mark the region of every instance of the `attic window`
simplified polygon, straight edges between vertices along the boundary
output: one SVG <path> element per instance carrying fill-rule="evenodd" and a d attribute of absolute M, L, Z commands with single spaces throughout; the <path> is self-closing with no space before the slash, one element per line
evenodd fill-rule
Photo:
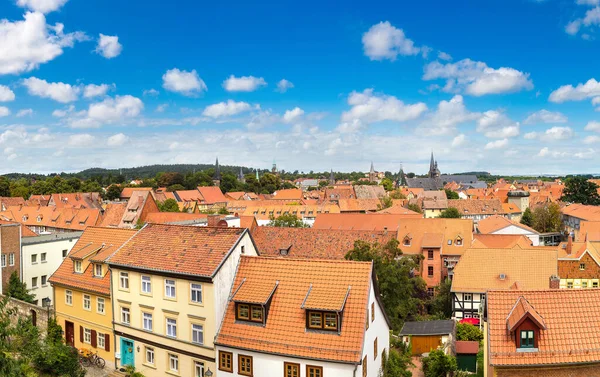
<path fill-rule="evenodd" d="M 449 246 L 452 245 L 452 241 L 450 238 L 447 242 L 447 243 Z"/>
<path fill-rule="evenodd" d="M 309 329 L 317 330 L 338 331 L 339 318 L 339 314 L 335 312 L 317 311 L 307 311 L 307 324 Z"/>
<path fill-rule="evenodd" d="M 243 303 L 238 303 L 236 313 L 236 319 L 244 321 L 263 323 L 263 318 L 264 318 L 262 305 L 247 304 Z"/>
<path fill-rule="evenodd" d="M 406 246 L 410 246 L 411 244 L 411 240 L 408 236 L 403 239 L 403 245 Z"/>
<path fill-rule="evenodd" d="M 41 222 L 41 221 L 43 217 L 42 215 L 38 215 L 36 220 L 38 221 L 36 222 Z"/>
<path fill-rule="evenodd" d="M 457 237 L 457 239 L 455 241 L 455 245 L 460 246 L 462 246 L 463 242 L 461 237 Z"/>
<path fill-rule="evenodd" d="M 25 214 L 22 218 L 23 221 L 27 221 L 28 220 L 28 216 L 26 215 Z"/>
<path fill-rule="evenodd" d="M 526 349 L 530 349 L 534 348 L 535 341 L 534 340 L 534 331 L 532 330 L 523 330 L 521 331 L 520 332 L 520 337 L 519 348 Z"/>

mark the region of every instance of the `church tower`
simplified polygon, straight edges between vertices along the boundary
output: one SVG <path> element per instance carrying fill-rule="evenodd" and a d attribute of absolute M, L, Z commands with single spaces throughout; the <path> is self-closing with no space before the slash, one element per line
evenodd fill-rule
<path fill-rule="evenodd" d="M 404 174 L 402 163 L 400 166 L 400 170 L 396 179 L 395 183 L 395 187 L 397 188 L 404 187 L 408 186 L 405 173 Z"/>
<path fill-rule="evenodd" d="M 335 178 L 332 168 L 331 171 L 329 181 L 329 185 L 331 185 L 331 186 L 335 185 Z"/>
<path fill-rule="evenodd" d="M 216 186 L 220 186 L 221 177 L 220 168 L 218 160 L 218 156 L 216 159 L 215 170 L 215 172 L 213 176 L 213 185 Z"/>
<path fill-rule="evenodd" d="M 369 182 L 376 182 L 377 180 L 377 174 L 375 171 L 373 162 L 371 162 L 371 165 L 369 175 Z"/>
<path fill-rule="evenodd" d="M 441 174 L 440 173 L 437 162 L 434 158 L 433 151 L 432 151 L 431 155 L 430 166 L 428 176 L 430 178 L 439 178 Z"/>
<path fill-rule="evenodd" d="M 238 177 L 238 181 L 243 184 L 244 182 L 245 184 L 245 177 L 243 173 L 242 167 L 240 167 L 240 169 Z"/>

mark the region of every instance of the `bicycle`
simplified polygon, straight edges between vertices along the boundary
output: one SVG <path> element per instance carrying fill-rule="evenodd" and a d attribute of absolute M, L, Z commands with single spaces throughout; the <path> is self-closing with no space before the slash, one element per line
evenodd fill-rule
<path fill-rule="evenodd" d="M 105 360 L 99 356 L 97 350 L 95 354 L 88 350 L 83 348 L 80 352 L 80 363 L 85 367 L 94 366 L 103 369 L 105 366 Z"/>

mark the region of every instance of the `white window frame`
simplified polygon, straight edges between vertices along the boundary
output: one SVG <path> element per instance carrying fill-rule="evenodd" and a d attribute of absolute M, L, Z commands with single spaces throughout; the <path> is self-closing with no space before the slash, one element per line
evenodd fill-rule
<path fill-rule="evenodd" d="M 42 287 L 46 287 L 47 285 L 47 275 L 42 275 L 41 278 L 41 285 Z"/>
<path fill-rule="evenodd" d="M 194 377 L 204 377 L 204 363 L 199 361 L 194 361 Z"/>
<path fill-rule="evenodd" d="M 203 303 L 203 288 L 201 284 L 195 283 L 190 283 L 190 300 L 192 303 L 201 304 Z M 195 292 L 197 297 L 199 294 L 199 300 L 194 300 L 194 294 Z"/>
<path fill-rule="evenodd" d="M 100 264 L 95 264 L 94 267 L 94 276 L 98 277 L 102 277 L 103 271 L 102 265 Z"/>
<path fill-rule="evenodd" d="M 83 296 L 83 309 L 89 311 L 91 311 L 91 295 L 85 294 Z"/>
<path fill-rule="evenodd" d="M 145 346 L 145 357 L 146 363 L 153 365 L 154 365 L 155 361 L 154 356 L 154 348 Z"/>
<path fill-rule="evenodd" d="M 149 331 L 153 331 L 153 314 L 151 313 L 143 312 L 142 315 L 142 325 L 144 330 Z M 149 325 L 149 327 L 146 326 L 147 322 Z"/>
<path fill-rule="evenodd" d="M 165 296 L 166 298 L 175 299 L 176 297 L 176 281 L 173 279 L 165 279 L 165 284 L 164 282 L 165 288 Z"/>
<path fill-rule="evenodd" d="M 101 349 L 105 349 L 105 334 L 103 333 L 97 332 L 97 348 Z"/>
<path fill-rule="evenodd" d="M 119 276 L 120 280 L 119 287 L 124 290 L 129 290 L 129 274 L 126 272 L 120 272 Z"/>
<path fill-rule="evenodd" d="M 71 306 L 73 305 L 73 292 L 70 290 L 65 290 L 65 304 Z"/>
<path fill-rule="evenodd" d="M 89 344 L 91 344 L 92 333 L 91 332 L 92 330 L 88 328 L 84 328 L 84 335 L 83 340 L 84 338 L 84 343 Z"/>
<path fill-rule="evenodd" d="M 38 288 L 38 277 L 32 277 L 32 283 L 31 281 L 32 288 Z"/>
<path fill-rule="evenodd" d="M 204 326 L 200 324 L 194 323 L 191 325 L 192 343 L 203 345 L 204 343 Z M 200 337 L 199 341 L 194 340 L 195 337 Z M 196 329 L 195 327 L 199 327 L 201 329 Z"/>
<path fill-rule="evenodd" d="M 173 318 L 166 318 L 165 321 L 165 326 L 166 336 L 174 338 L 178 337 L 177 336 L 177 320 Z"/>
<path fill-rule="evenodd" d="M 0 261 L 0 266 L 4 268 L 5 266 L 6 268 L 6 254 L 2 254 L 0 257 L 1 263 Z"/>
<path fill-rule="evenodd" d="M 37 254 L 31 254 L 31 264 L 34 265 L 32 264 L 36 264 L 38 263 L 37 260 Z"/>
<path fill-rule="evenodd" d="M 96 312 L 100 314 L 105 314 L 105 299 L 100 297 L 97 297 L 96 304 Z M 102 305 L 102 310 L 100 310 L 100 305 Z"/>
<path fill-rule="evenodd" d="M 15 264 L 15 262 L 14 253 L 10 253 L 9 256 L 9 266 L 14 266 Z"/>
<path fill-rule="evenodd" d="M 169 369 L 171 372 L 175 372 L 178 373 L 179 371 L 179 360 L 178 355 L 173 354 L 169 353 Z"/>
<path fill-rule="evenodd" d="M 44 252 L 40 254 L 40 262 L 42 263 L 46 263 L 47 261 L 47 254 L 48 253 Z"/>
<path fill-rule="evenodd" d="M 74 271 L 77 273 L 82 273 L 82 262 L 77 260 L 75 261 L 74 262 Z"/>
<path fill-rule="evenodd" d="M 130 324 L 131 322 L 131 313 L 130 308 L 126 307 L 121 307 L 121 323 L 126 324 Z M 127 319 L 127 321 L 124 320 Z"/>
<path fill-rule="evenodd" d="M 142 275 L 141 278 L 141 292 L 147 294 L 151 294 L 152 292 L 152 281 L 151 276 L 146 275 Z"/>

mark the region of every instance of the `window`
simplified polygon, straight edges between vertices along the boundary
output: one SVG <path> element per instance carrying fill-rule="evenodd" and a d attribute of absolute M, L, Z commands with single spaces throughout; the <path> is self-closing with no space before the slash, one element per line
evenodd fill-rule
<path fill-rule="evenodd" d="M 262 307 L 257 305 L 252 305 L 251 308 L 251 321 L 258 322 L 262 322 L 263 320 L 263 318 Z"/>
<path fill-rule="evenodd" d="M 165 296 L 169 298 L 174 298 L 176 297 L 175 284 L 175 280 L 166 279 L 165 282 Z"/>
<path fill-rule="evenodd" d="M 312 328 L 321 328 L 323 327 L 322 320 L 322 313 L 320 312 L 309 312 L 309 327 Z"/>
<path fill-rule="evenodd" d="M 105 349 L 105 334 L 97 332 L 97 348 L 101 349 Z"/>
<path fill-rule="evenodd" d="M 170 370 L 174 372 L 178 372 L 179 368 L 179 363 L 178 356 L 173 354 L 169 354 L 169 366 Z"/>
<path fill-rule="evenodd" d="M 31 263 L 33 264 L 37 264 L 37 254 L 32 254 L 31 257 Z"/>
<path fill-rule="evenodd" d="M 100 314 L 105 314 L 105 299 L 103 298 L 98 297 L 97 300 L 97 312 Z"/>
<path fill-rule="evenodd" d="M 582 288 L 588 288 L 588 282 L 586 281 L 582 281 Z"/>
<path fill-rule="evenodd" d="M 462 240 L 461 238 L 457 238 L 455 241 L 455 245 L 460 246 L 462 246 Z"/>
<path fill-rule="evenodd" d="M 379 339 L 375 338 L 373 348 L 374 346 L 374 360 L 378 359 L 377 358 L 378 352 L 378 340 Z"/>
<path fill-rule="evenodd" d="M 238 304 L 238 309 L 237 314 L 238 319 L 247 320 L 249 320 L 249 309 L 250 305 L 244 304 Z"/>
<path fill-rule="evenodd" d="M 176 320 L 171 318 L 167 318 L 166 321 L 166 335 L 172 337 L 176 337 L 177 335 L 177 324 Z"/>
<path fill-rule="evenodd" d="M 411 239 L 409 237 L 405 237 L 403 240 L 403 245 L 406 246 L 410 246 L 411 244 Z"/>
<path fill-rule="evenodd" d="M 194 361 L 194 377 L 204 377 L 204 363 L 196 361 Z"/>
<path fill-rule="evenodd" d="M 130 310 L 129 308 L 121 307 L 121 319 L 122 323 L 126 324 L 130 324 Z"/>
<path fill-rule="evenodd" d="M 33 277 L 32 280 L 31 284 L 32 288 L 37 288 L 38 286 L 38 279 L 37 277 Z"/>
<path fill-rule="evenodd" d="M 567 288 L 571 289 L 572 287 L 573 289 L 573 283 L 574 282 L 571 281 L 567 282 Z"/>
<path fill-rule="evenodd" d="M 150 347 L 147 347 L 145 348 L 146 352 L 145 351 L 146 359 L 146 363 L 150 364 L 154 364 L 154 349 Z"/>
<path fill-rule="evenodd" d="M 91 296 L 86 294 L 84 294 L 83 297 L 83 308 L 86 310 L 91 310 Z"/>
<path fill-rule="evenodd" d="M 81 273 L 82 271 L 82 262 L 80 261 L 74 261 L 74 271 L 77 273 Z"/>
<path fill-rule="evenodd" d="M 243 244 L 241 247 L 241 254 L 245 254 L 245 247 Z"/>
<path fill-rule="evenodd" d="M 579 268 L 581 270 L 585 270 L 585 263 L 580 263 Z"/>
<path fill-rule="evenodd" d="M 0 258 L 1 258 L 1 267 L 6 267 L 6 255 L 4 254 L 2 254 Z"/>
<path fill-rule="evenodd" d="M 228 372 L 233 372 L 232 353 L 223 351 L 219 351 L 219 370 L 225 371 Z"/>
<path fill-rule="evenodd" d="M 252 371 L 253 367 L 252 364 L 253 360 L 251 356 L 242 355 L 238 355 L 238 374 L 246 376 L 252 376 Z"/>
<path fill-rule="evenodd" d="M 432 266 L 428 266 L 428 276 L 431 277 L 434 275 L 434 267 Z"/>
<path fill-rule="evenodd" d="M 338 321 L 337 314 L 335 313 L 325 313 L 324 317 L 325 317 L 324 321 L 325 319 L 324 328 L 326 329 L 337 330 Z"/>
<path fill-rule="evenodd" d="M 428 260 L 433 260 L 434 258 L 434 251 L 432 250 L 428 250 Z"/>
<path fill-rule="evenodd" d="M 129 288 L 129 277 L 127 272 L 120 272 L 120 288 L 128 290 Z"/>
<path fill-rule="evenodd" d="M 322 367 L 307 365 L 306 368 L 306 376 L 309 377 L 323 377 L 323 369 Z"/>
<path fill-rule="evenodd" d="M 203 326 L 198 324 L 192 324 L 192 342 L 195 343 L 199 344 L 203 344 Z"/>
<path fill-rule="evenodd" d="M 450 238 L 447 242 L 447 243 L 449 246 L 452 245 L 452 241 Z"/>
<path fill-rule="evenodd" d="M 142 276 L 141 279 L 141 289 L 142 293 L 146 293 L 149 294 L 152 292 L 151 287 L 151 277 L 149 276 Z"/>
<path fill-rule="evenodd" d="M 599 282 L 595 281 L 593 282 L 592 283 L 592 287 L 594 288 L 598 288 L 599 284 Z"/>
<path fill-rule="evenodd" d="M 371 321 L 374 321 L 375 319 L 375 305 L 374 301 L 371 305 Z"/>
<path fill-rule="evenodd" d="M 370 329 L 369 328 L 369 322 L 370 324 L 369 317 L 370 319 L 369 312 L 369 308 L 367 308 L 366 319 L 366 330 Z"/>
<path fill-rule="evenodd" d="M 102 272 L 102 265 L 100 264 L 95 264 L 94 267 L 94 272 L 95 276 L 100 277 L 102 277 L 103 273 Z"/>
<path fill-rule="evenodd" d="M 91 329 L 85 328 L 84 329 L 84 343 L 91 344 Z"/>
<path fill-rule="evenodd" d="M 63 250 L 62 251 L 62 257 L 63 259 L 66 258 L 67 254 L 68 256 L 68 251 L 69 250 L 65 249 Z"/>
<path fill-rule="evenodd" d="M 463 296 L 463 301 L 471 301 L 472 299 L 472 294 L 470 293 L 464 293 Z"/>
<path fill-rule="evenodd" d="M 434 296 L 434 288 L 427 288 L 427 292 L 428 296 Z"/>
<path fill-rule="evenodd" d="M 41 253 L 41 258 L 40 258 L 42 263 L 45 263 L 47 260 L 47 253 L 43 252 L 45 253 Z"/>
<path fill-rule="evenodd" d="M 363 377 L 367 377 L 368 366 L 367 362 L 367 360 L 368 362 L 366 354 L 364 358 L 363 357 L 362 368 L 362 375 Z"/>
<path fill-rule="evenodd" d="M 196 303 L 202 303 L 202 285 L 193 283 L 191 285 L 191 302 Z"/>
<path fill-rule="evenodd" d="M 534 331 L 530 330 L 524 330 L 520 331 L 520 348 L 534 348 Z"/>
<path fill-rule="evenodd" d="M 152 331 L 153 329 L 153 315 L 150 313 L 143 313 L 143 329 L 148 331 Z"/>
<path fill-rule="evenodd" d="M 67 305 L 71 305 L 73 304 L 73 300 L 72 291 L 70 290 L 66 290 L 65 293 L 65 302 Z"/>
<path fill-rule="evenodd" d="M 9 256 L 9 266 L 14 266 L 15 264 L 15 262 L 14 253 L 10 253 Z"/>
<path fill-rule="evenodd" d="M 284 377 L 300 377 L 300 364 L 284 362 Z"/>

